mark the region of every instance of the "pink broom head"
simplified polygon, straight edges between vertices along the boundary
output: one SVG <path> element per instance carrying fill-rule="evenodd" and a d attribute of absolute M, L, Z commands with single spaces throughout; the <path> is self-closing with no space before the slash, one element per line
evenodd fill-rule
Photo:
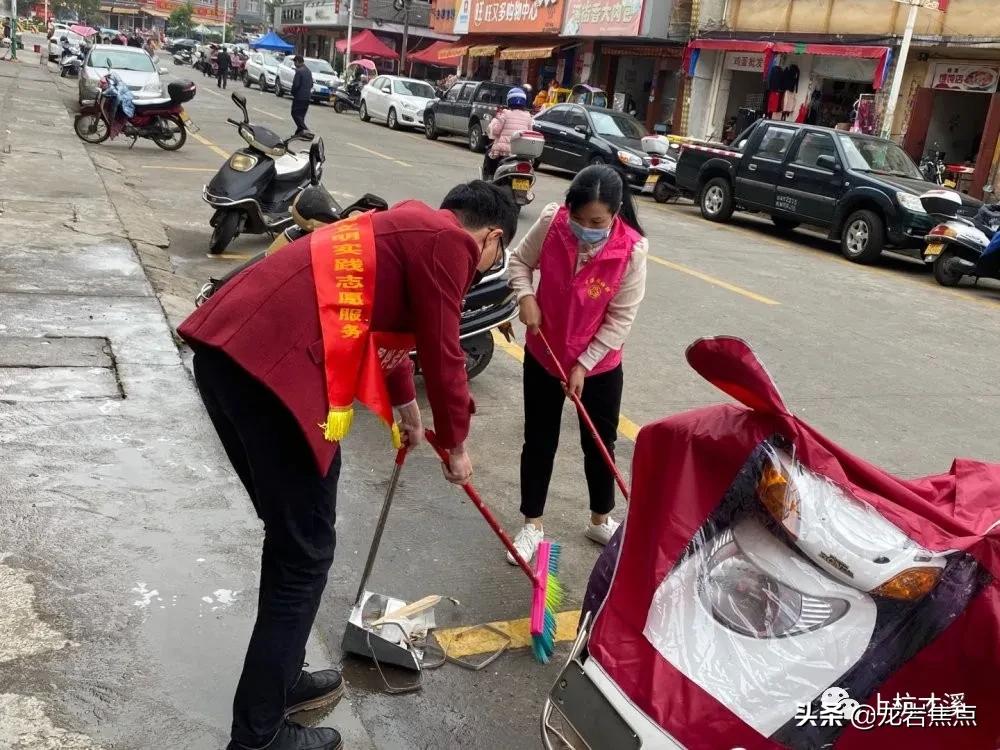
<path fill-rule="evenodd" d="M 536 554 L 536 585 L 534 586 L 530 621 L 533 652 L 537 661 L 541 663 L 548 663 L 554 651 L 557 624 L 556 614 L 562 602 L 562 590 L 558 577 L 560 545 L 543 540 L 540 545 Z"/>

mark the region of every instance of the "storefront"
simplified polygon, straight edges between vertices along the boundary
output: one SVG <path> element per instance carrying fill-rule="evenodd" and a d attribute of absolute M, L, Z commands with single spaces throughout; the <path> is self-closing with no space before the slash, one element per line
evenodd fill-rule
<path fill-rule="evenodd" d="M 706 115 L 703 121 L 695 125 L 692 134 L 729 140 L 759 117 L 808 123 L 874 134 L 879 131 L 880 95 L 891 59 L 891 49 L 882 47 L 815 44 L 801 44 L 730 40 L 694 40 L 685 52 L 687 74 L 698 77 L 697 66 L 710 71 L 699 76 L 704 84 L 708 84 Z"/>
<path fill-rule="evenodd" d="M 909 122 L 903 142 L 904 149 L 917 161 L 927 152 L 943 152 L 945 163 L 961 189 L 981 198 L 984 185 L 989 184 L 991 170 L 995 169 L 998 138 L 1000 131 L 1000 62 L 986 61 L 936 60 L 928 66 L 923 85 L 914 94 Z"/>

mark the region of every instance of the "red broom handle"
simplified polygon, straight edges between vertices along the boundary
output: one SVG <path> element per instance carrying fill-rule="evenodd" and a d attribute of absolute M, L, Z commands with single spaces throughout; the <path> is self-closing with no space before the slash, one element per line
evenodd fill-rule
<path fill-rule="evenodd" d="M 520 567 L 536 587 L 540 584 L 538 578 L 527 562 L 520 554 L 514 546 L 506 531 L 502 528 L 471 483 L 466 483 L 461 486 L 467 495 L 485 519 L 493 531 L 500 539 Z M 447 469 L 449 465 L 449 453 L 439 445 L 433 431 L 425 429 L 425 436 L 428 442 L 437 453 Z"/>
<path fill-rule="evenodd" d="M 621 473 L 600 436 L 593 422 L 578 395 L 574 393 L 568 393 L 574 403 L 580 415 L 586 424 L 606 463 L 615 476 L 616 482 L 626 501 L 630 501 L 630 494 L 626 483 Z M 557 370 L 562 381 L 562 386 L 568 390 L 568 377 L 561 363 L 555 355 L 545 336 L 539 327 L 537 334 L 540 338 Z"/>

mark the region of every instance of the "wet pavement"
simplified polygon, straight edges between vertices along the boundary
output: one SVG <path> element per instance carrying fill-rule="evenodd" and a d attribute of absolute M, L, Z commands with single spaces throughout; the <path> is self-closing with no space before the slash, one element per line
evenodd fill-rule
<path fill-rule="evenodd" d="M 183 318 L 204 278 L 221 275 L 267 244 L 263 237 L 240 237 L 223 258 L 206 258 L 210 214 L 200 190 L 240 140 L 225 120 L 237 110 L 205 77 L 188 111 L 202 130 L 177 154 L 123 140 L 86 148 L 73 134 L 69 115 L 76 81 L 60 81 L 39 66 L 0 67 L 0 147 L 0 242 L 0 544 L 0 631 L 16 634 L 0 643 L 0 748 L 25 732 L 25 747 L 212 748 L 224 746 L 231 697 L 253 615 L 260 530 L 209 426 L 168 325 Z M 954 455 L 996 458 L 996 430 L 982 417 L 1000 406 L 1000 389 L 992 388 L 1000 294 L 995 288 L 941 290 L 920 266 L 892 257 L 869 269 L 842 262 L 833 246 L 808 231 L 785 236 L 755 218 L 739 217 L 729 226 L 708 225 L 690 205 L 661 207 L 642 197 L 639 214 L 652 243 L 647 296 L 627 349 L 621 465 L 629 466 L 634 425 L 723 398 L 686 367 L 682 350 L 696 336 L 726 333 L 744 336 L 757 348 L 795 411 L 851 450 L 905 476 L 944 470 Z M 387 696 L 370 661 L 346 659 L 349 694 L 327 721 L 346 732 L 349 748 L 537 748 L 538 715 L 559 664 L 537 666 L 527 650 L 518 648 L 477 673 L 450 664 L 425 673 L 422 692 Z M 459 600 L 436 608 L 442 628 L 522 618 L 528 614 L 528 587 L 463 494 L 446 484 L 428 451 L 408 459 L 370 587 L 411 601 L 435 592 Z M 307 120 L 327 146 L 326 185 L 343 203 L 365 192 L 437 202 L 453 184 L 476 176 L 480 159 L 458 139 L 436 142 L 313 106 Z M 340 640 L 392 464 L 384 433 L 365 415 L 345 445 L 345 469 L 339 495 L 338 551 L 308 657 L 314 667 L 341 662 Z M 470 442 L 478 486 L 508 528 L 516 529 L 521 418 L 518 349 L 507 347 L 471 385 L 478 407 Z M 547 534 L 565 545 L 561 569 L 570 613 L 578 607 L 598 548 L 582 536 L 586 505 L 575 420 L 568 409 L 546 517 Z M 252 117 L 280 132 L 289 131 L 288 101 L 231 84 L 248 97 Z M 522 232 L 569 184 L 564 175 L 545 170 L 521 219 Z M 387 676 L 395 685 L 413 676 L 397 670 Z M 52 350 L 25 340 L 51 336 Z"/>

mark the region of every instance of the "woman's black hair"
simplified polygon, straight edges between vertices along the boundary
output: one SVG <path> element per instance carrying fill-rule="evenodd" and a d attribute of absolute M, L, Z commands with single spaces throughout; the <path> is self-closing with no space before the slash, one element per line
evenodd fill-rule
<path fill-rule="evenodd" d="M 645 237 L 645 233 L 638 221 L 635 204 L 626 181 L 617 170 L 603 164 L 596 164 L 587 167 L 580 171 L 573 180 L 567 192 L 565 204 L 571 211 L 580 209 L 592 202 L 597 201 L 607 206 L 612 213 L 618 213 L 626 224 Z"/>

